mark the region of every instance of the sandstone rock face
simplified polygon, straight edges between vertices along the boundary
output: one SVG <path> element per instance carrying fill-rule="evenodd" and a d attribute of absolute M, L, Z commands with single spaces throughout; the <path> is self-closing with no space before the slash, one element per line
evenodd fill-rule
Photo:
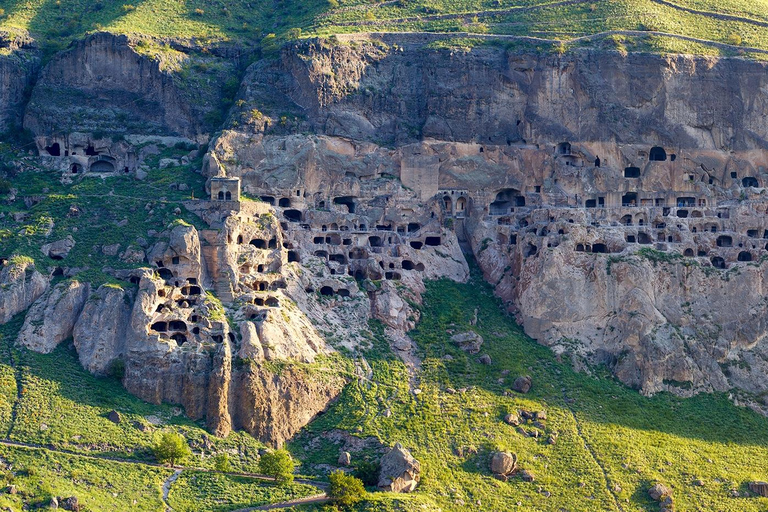
<path fill-rule="evenodd" d="M 385 491 L 406 493 L 413 492 L 416 488 L 420 479 L 420 475 L 421 467 L 419 461 L 413 458 L 409 451 L 403 447 L 400 443 L 397 443 L 394 448 L 382 457 L 380 465 L 380 476 L 378 484 L 379 489 Z"/>
<path fill-rule="evenodd" d="M 174 81 L 174 64 L 140 54 L 131 46 L 137 43 L 126 36 L 97 32 L 76 44 L 70 49 L 55 56 L 41 72 L 26 112 L 24 124 L 38 136 L 51 136 L 58 133 L 103 131 L 122 133 L 181 135 L 193 138 L 200 134 L 203 128 L 202 118 L 210 107 L 206 107 L 205 97 L 195 97 L 195 93 L 206 92 L 216 99 L 217 87 L 180 89 Z"/>
<path fill-rule="evenodd" d="M 73 280 L 57 285 L 35 302 L 27 313 L 24 324 L 18 336 L 18 342 L 30 349 L 42 353 L 51 353 L 59 343 L 72 336 L 75 324 L 81 312 L 90 293 L 90 286 L 86 283 L 82 283 Z"/>
<path fill-rule="evenodd" d="M 233 376 L 234 388 L 232 418 L 234 426 L 244 429 L 256 437 L 278 446 L 291 437 L 318 413 L 326 408 L 329 402 L 337 396 L 345 383 L 342 378 L 331 373 L 315 375 L 301 368 L 289 367 L 277 374 L 259 364 L 253 363 L 235 372 Z"/>
<path fill-rule="evenodd" d="M 40 58 L 33 41 L 25 34 L 9 33 L 0 31 L 0 47 L 7 48 L 9 53 L 0 56 L 0 132 L 4 132 L 12 127 L 21 125 L 26 90 L 32 84 L 38 68 Z"/>
<path fill-rule="evenodd" d="M 73 337 L 80 361 L 84 368 L 93 373 L 102 375 L 107 373 L 112 363 L 125 352 L 125 336 L 128 329 L 131 310 L 130 297 L 120 286 L 103 285 L 89 296 L 77 321 L 74 326 Z"/>
<path fill-rule="evenodd" d="M 17 262 L 11 262 L 0 270 L 0 323 L 6 323 L 15 315 L 25 310 L 39 298 L 46 290 L 49 284 L 49 280 L 37 271 L 32 262 L 23 259 Z"/>
<path fill-rule="evenodd" d="M 762 89 L 766 85 L 765 64 L 733 59 L 635 54 L 624 57 L 614 53 L 580 52 L 563 56 L 542 56 L 478 48 L 466 53 L 432 49 L 410 41 L 408 35 L 381 36 L 385 42 L 398 44 L 387 49 L 376 43 L 360 41 L 354 46 L 307 41 L 285 50 L 276 64 L 257 63 L 245 77 L 246 97 L 266 105 L 269 98 L 281 105 L 300 105 L 314 131 L 357 140 L 383 140 L 390 144 L 404 144 L 419 137 L 446 141 L 479 142 L 501 145 L 517 142 L 565 139 L 635 143 L 641 141 L 685 147 L 746 149 L 765 146 L 768 136 L 762 117 L 767 105 Z M 734 109 L 723 105 L 723 97 L 743 98 Z M 418 136 L 408 129 L 413 126 L 422 127 Z M 651 125 L 659 127 L 649 134 L 644 127 Z M 723 81 L 720 76 L 729 76 L 735 79 Z"/>

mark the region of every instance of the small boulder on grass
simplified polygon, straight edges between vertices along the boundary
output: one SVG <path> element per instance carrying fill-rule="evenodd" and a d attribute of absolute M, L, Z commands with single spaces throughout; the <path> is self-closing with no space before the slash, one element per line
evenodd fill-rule
<path fill-rule="evenodd" d="M 754 493 L 760 496 L 764 497 L 768 497 L 768 483 L 763 481 L 753 481 L 748 484 L 749 490 Z"/>
<path fill-rule="evenodd" d="M 107 418 L 112 422 L 116 424 L 120 424 L 122 420 L 121 415 L 115 410 L 111 410 L 108 414 Z"/>
<path fill-rule="evenodd" d="M 531 388 L 532 384 L 532 379 L 528 376 L 522 376 L 517 378 L 516 378 L 512 386 L 512 389 L 517 392 L 525 394 L 529 392 Z"/>
<path fill-rule="evenodd" d="M 514 453 L 498 451 L 493 454 L 491 459 L 490 466 L 491 472 L 496 475 L 508 476 L 515 471 L 517 462 L 517 458 Z"/>
<path fill-rule="evenodd" d="M 660 483 L 656 483 L 649 489 L 648 493 L 651 498 L 656 501 L 661 501 L 665 498 L 672 495 L 672 490 L 668 487 Z"/>

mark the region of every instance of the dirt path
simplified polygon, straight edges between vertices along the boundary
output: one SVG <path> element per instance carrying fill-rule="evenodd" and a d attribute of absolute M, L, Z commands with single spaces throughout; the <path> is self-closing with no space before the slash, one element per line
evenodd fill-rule
<path fill-rule="evenodd" d="M 577 434 L 591 458 L 593 463 L 599 467 L 602 473 L 606 489 L 618 511 L 625 512 L 615 493 L 613 487 L 611 480 L 604 466 L 600 461 L 595 450 L 584 435 L 583 432 L 581 423 L 576 414 L 564 390 L 563 393 L 563 398 L 565 405 L 570 412 L 576 425 Z"/>
<path fill-rule="evenodd" d="M 183 470 L 181 469 L 176 469 L 172 475 L 168 477 L 163 484 L 162 489 L 163 502 L 166 507 L 166 512 L 172 512 L 172 508 L 168 502 L 169 495 L 172 484 L 178 479 L 181 474 Z"/>
<path fill-rule="evenodd" d="M 441 14 L 384 19 L 370 20 L 362 20 L 332 23 L 333 26 L 369 26 L 399 24 L 417 22 L 441 21 L 456 19 L 486 18 L 496 16 L 502 16 L 526 12 L 530 12 L 542 9 L 560 7 L 585 3 L 593 1 L 594 0 L 565 0 L 563 1 L 527 6 L 514 7 L 506 9 L 463 12 L 459 13 Z"/>
<path fill-rule="evenodd" d="M 249 512 L 265 510 L 275 510 L 289 508 L 295 506 L 311 504 L 320 504 L 329 502 L 330 500 L 325 493 L 315 495 L 279 503 L 272 504 L 255 507 L 240 509 L 231 512 Z"/>
<path fill-rule="evenodd" d="M 634 37 L 653 36 L 665 37 L 697 43 L 731 51 L 739 51 L 763 54 L 768 54 L 768 49 L 744 46 L 740 46 L 671 33 L 656 31 L 622 30 L 612 30 L 564 40 L 542 38 L 530 36 L 519 36 L 499 34 L 482 34 L 467 32 L 362 32 L 346 34 L 336 34 L 337 39 L 344 42 L 361 41 L 379 37 L 391 36 L 402 38 L 404 44 L 411 42 L 422 44 L 438 40 L 464 38 L 488 40 L 500 40 L 526 42 L 534 44 L 566 44 L 596 40 L 613 35 L 621 35 Z"/>

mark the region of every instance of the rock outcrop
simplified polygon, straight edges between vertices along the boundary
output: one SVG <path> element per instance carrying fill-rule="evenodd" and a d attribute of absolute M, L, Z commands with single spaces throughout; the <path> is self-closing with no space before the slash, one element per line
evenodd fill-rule
<path fill-rule="evenodd" d="M 14 316 L 28 308 L 47 290 L 50 280 L 36 270 L 33 262 L 26 258 L 18 258 L 11 261 L 0 270 L 0 323 L 6 323 Z"/>
<path fill-rule="evenodd" d="M 178 47 L 161 51 L 153 58 L 151 54 L 154 41 L 143 41 L 144 52 L 137 51 L 135 46 L 143 43 L 126 36 L 107 33 L 96 33 L 75 44 L 69 49 L 56 55 L 41 72 L 33 91 L 25 116 L 24 125 L 39 137 L 51 137 L 58 134 L 76 132 L 98 132 L 173 135 L 183 136 L 194 139 L 204 134 L 210 127 L 206 126 L 203 117 L 217 106 L 222 78 L 214 74 L 210 75 L 211 84 L 208 88 L 192 87 L 173 78 L 185 61 L 201 59 L 194 50 Z M 218 62 L 222 75 L 232 70 L 232 65 L 225 62 Z"/>
<path fill-rule="evenodd" d="M 25 317 L 24 324 L 18 336 L 18 342 L 30 349 L 42 353 L 51 353 L 57 345 L 73 335 L 75 325 L 89 296 L 90 285 L 72 280 L 57 285 L 52 288 L 32 305 Z"/>
<path fill-rule="evenodd" d="M 33 40 L 25 33 L 0 31 L 0 49 L 4 50 L 0 55 L 0 133 L 21 125 L 28 88 L 32 85 L 39 67 L 40 55 Z"/>
<path fill-rule="evenodd" d="M 379 489 L 385 491 L 404 493 L 413 492 L 416 488 L 420 479 L 421 467 L 420 462 L 412 457 L 414 456 L 398 442 L 389 452 L 382 457 L 380 465 L 380 476 L 378 484 Z"/>
<path fill-rule="evenodd" d="M 131 297 L 123 288 L 113 285 L 103 285 L 89 296 L 74 326 L 73 339 L 81 363 L 88 371 L 100 375 L 106 374 L 113 362 L 124 354 L 131 310 Z"/>

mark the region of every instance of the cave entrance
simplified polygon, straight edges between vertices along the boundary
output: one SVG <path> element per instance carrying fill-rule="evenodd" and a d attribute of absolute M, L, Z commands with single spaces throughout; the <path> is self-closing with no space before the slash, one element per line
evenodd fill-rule
<path fill-rule="evenodd" d="M 510 213 L 514 207 L 522 207 L 526 205 L 526 200 L 519 190 L 515 189 L 503 189 L 497 193 L 495 201 L 490 204 L 490 215 L 504 215 Z"/>
<path fill-rule="evenodd" d="M 61 156 L 61 148 L 59 143 L 54 143 L 50 146 L 46 146 L 45 149 L 48 153 L 50 156 L 54 156 L 57 157 Z"/>
<path fill-rule="evenodd" d="M 626 167 L 624 171 L 624 177 L 627 178 L 639 178 L 641 173 L 641 170 L 637 167 Z"/>
<path fill-rule="evenodd" d="M 622 196 L 622 206 L 636 206 L 638 203 L 638 194 L 633 192 L 631 192 Z"/>
<path fill-rule="evenodd" d="M 745 187 L 753 187 L 758 188 L 759 184 L 757 179 L 753 177 L 746 177 L 742 179 L 742 186 Z"/>
<path fill-rule="evenodd" d="M 333 199 L 333 203 L 341 206 L 345 206 L 350 214 L 354 214 L 356 210 L 356 205 L 355 200 L 356 198 L 352 196 L 343 196 L 341 197 L 337 197 Z"/>
<path fill-rule="evenodd" d="M 667 161 L 667 156 L 666 151 L 661 147 L 656 146 L 651 148 L 649 156 L 649 161 Z"/>

